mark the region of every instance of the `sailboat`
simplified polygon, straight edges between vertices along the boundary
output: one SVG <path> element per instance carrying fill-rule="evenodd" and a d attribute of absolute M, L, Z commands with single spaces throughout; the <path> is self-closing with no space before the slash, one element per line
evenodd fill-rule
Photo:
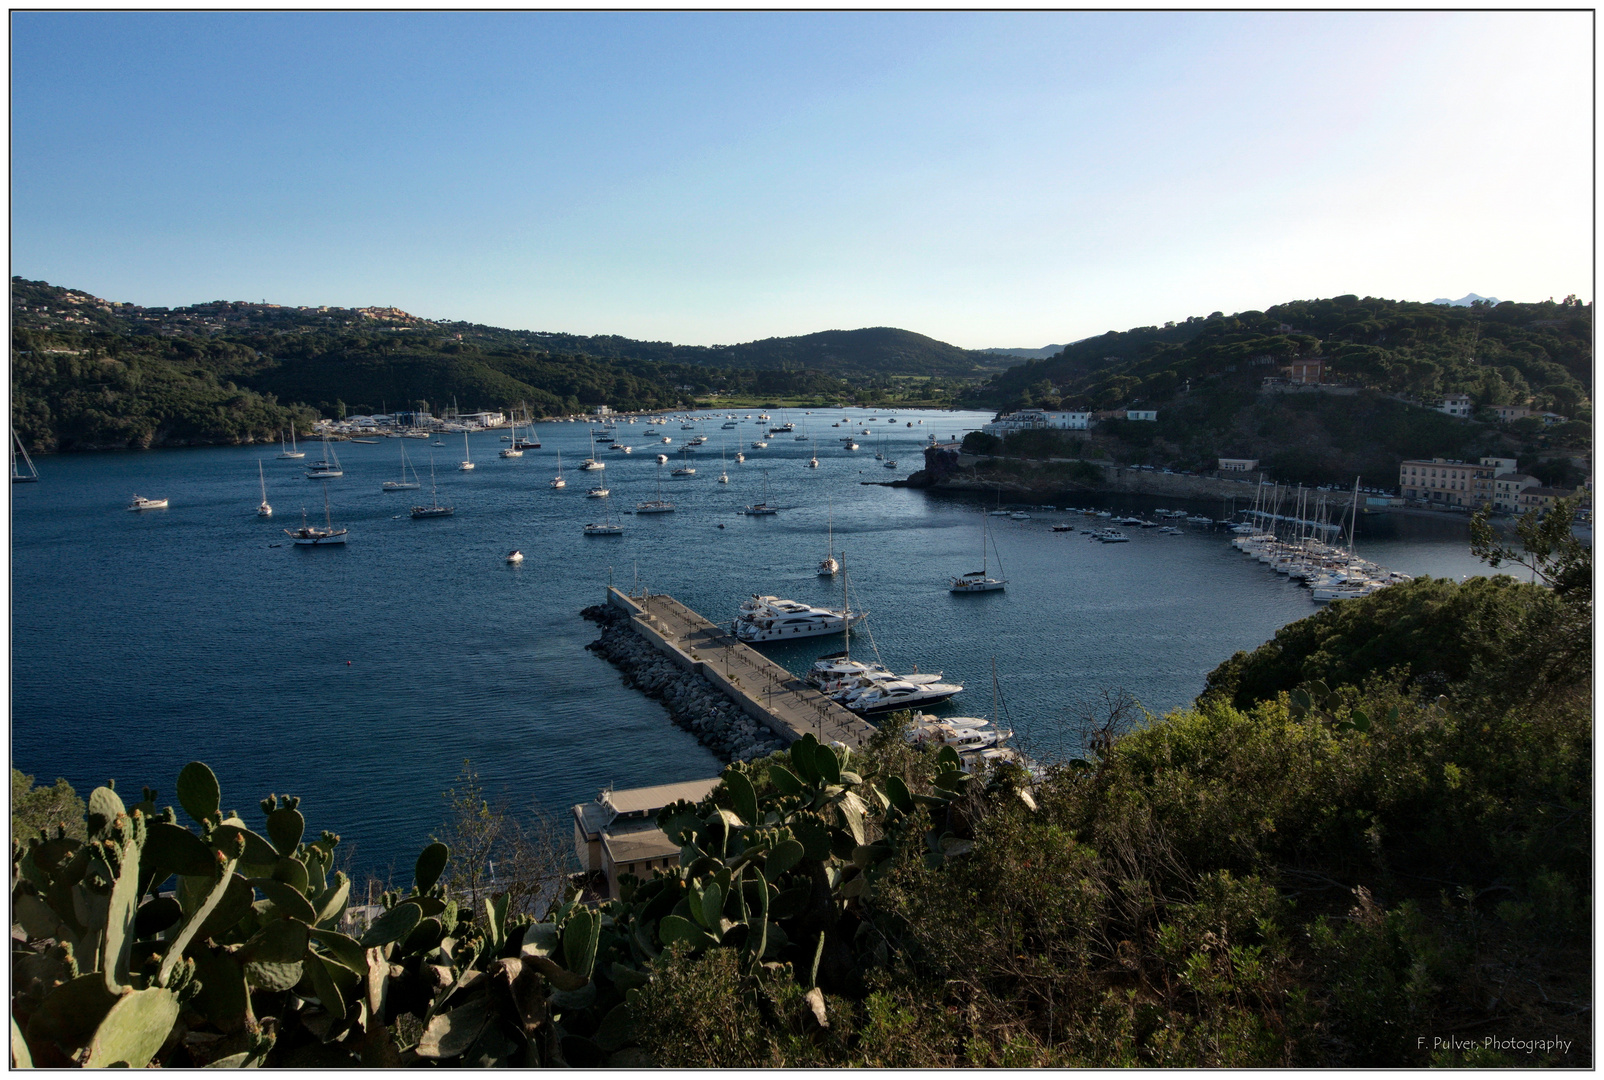
<path fill-rule="evenodd" d="M 301 459 L 305 457 L 305 453 L 298 451 L 295 445 L 295 434 L 293 425 L 290 430 L 291 442 L 288 448 L 284 447 L 283 434 L 281 429 L 281 453 L 277 456 L 281 459 Z"/>
<path fill-rule="evenodd" d="M 560 489 L 566 487 L 566 482 L 562 475 L 561 468 L 561 453 L 559 449 L 557 453 L 557 474 L 550 482 L 550 486 L 554 489 Z"/>
<path fill-rule="evenodd" d="M 681 452 L 682 458 L 681 466 L 674 469 L 670 475 L 680 477 L 687 477 L 695 475 L 696 469 L 688 464 L 686 457 L 686 449 L 682 448 Z"/>
<path fill-rule="evenodd" d="M 459 471 L 472 471 L 475 467 L 471 459 L 471 454 L 469 451 L 468 432 L 464 429 L 465 454 L 465 458 L 458 466 Z"/>
<path fill-rule="evenodd" d="M 611 523 L 610 510 L 610 498 L 604 498 L 605 519 L 603 523 L 590 523 L 583 526 L 583 533 L 588 536 L 614 536 L 621 535 L 623 531 L 623 525 Z"/>
<path fill-rule="evenodd" d="M 967 573 L 953 578 L 950 585 L 950 591 L 954 593 L 973 593 L 1003 590 L 1007 579 L 990 577 L 987 572 L 986 549 L 987 542 L 985 517 L 982 517 L 982 544 L 983 566 L 982 570 Z M 999 557 L 999 573 L 1001 571 Z"/>
<path fill-rule="evenodd" d="M 595 449 L 594 451 L 595 443 L 594 435 L 592 432 L 591 437 L 591 455 L 581 463 L 579 467 L 582 471 L 599 470 L 605 469 L 605 464 L 594 457 Z"/>
<path fill-rule="evenodd" d="M 657 497 L 653 500 L 638 503 L 635 510 L 635 514 L 650 514 L 671 512 L 675 509 L 673 504 L 662 499 L 661 484 L 661 463 L 659 463 L 657 471 Z"/>
<path fill-rule="evenodd" d="M 512 424 L 512 435 L 502 437 L 511 442 L 512 446 L 499 450 L 499 456 L 503 458 L 515 458 L 522 457 L 524 450 L 520 447 L 517 435 L 517 420 L 515 415 Z"/>
<path fill-rule="evenodd" d="M 262 500 L 257 510 L 258 517 L 271 517 L 273 512 L 272 508 L 266 499 L 265 488 L 265 476 L 263 472 L 261 461 L 259 459 L 259 479 L 261 486 L 261 490 Z"/>
<path fill-rule="evenodd" d="M 12 453 L 12 483 L 31 483 L 38 482 L 38 474 L 25 448 L 21 442 L 20 436 L 13 430 L 13 438 L 15 448 Z M 28 470 L 26 474 L 20 472 L 17 461 L 19 452 Z"/>
<path fill-rule="evenodd" d="M 405 451 L 404 440 L 397 440 L 401 451 L 402 465 L 401 479 L 397 481 L 384 481 L 381 486 L 382 491 L 418 490 L 421 486 L 414 468 L 412 481 L 407 481 L 407 474 L 410 464 Z"/>
<path fill-rule="evenodd" d="M 541 449 L 541 444 L 533 429 L 532 413 L 525 410 L 525 421 L 526 435 L 521 439 L 516 436 L 516 427 L 513 443 L 514 449 L 520 450 Z"/>
<path fill-rule="evenodd" d="M 328 490 L 325 486 L 325 529 L 319 529 L 307 524 L 305 508 L 303 506 L 303 525 L 298 529 L 284 529 L 285 534 L 291 537 L 297 546 L 322 546 L 343 545 L 346 541 L 348 530 L 343 528 L 339 530 L 333 530 L 330 514 Z"/>
<path fill-rule="evenodd" d="M 343 476 L 343 471 L 337 458 L 325 437 L 323 441 L 324 451 L 324 459 L 312 463 L 311 468 L 306 475 L 308 479 L 322 479 L 337 478 Z"/>
<path fill-rule="evenodd" d="M 427 506 L 414 506 L 411 510 L 411 515 L 413 519 L 444 517 L 454 515 L 454 507 L 442 506 L 438 502 L 435 478 L 435 468 L 431 451 L 431 504 Z"/>
<path fill-rule="evenodd" d="M 777 508 L 768 503 L 768 471 L 764 470 L 764 501 L 746 506 L 742 513 L 751 516 L 777 515 Z"/>
<path fill-rule="evenodd" d="M 820 562 L 818 569 L 818 576 L 832 576 L 839 571 L 840 565 L 833 553 L 833 504 L 832 502 L 827 521 L 827 554 L 825 559 Z"/>
<path fill-rule="evenodd" d="M 726 484 L 730 483 L 727 471 L 727 467 L 725 463 L 724 448 L 721 442 L 721 473 L 717 483 Z"/>
<path fill-rule="evenodd" d="M 819 462 L 816 456 L 816 448 L 810 447 L 810 458 L 806 464 L 806 467 L 811 468 L 819 468 Z"/>

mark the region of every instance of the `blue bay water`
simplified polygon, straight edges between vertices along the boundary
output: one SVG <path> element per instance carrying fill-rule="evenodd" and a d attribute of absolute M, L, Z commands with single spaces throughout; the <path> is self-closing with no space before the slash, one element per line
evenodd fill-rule
<path fill-rule="evenodd" d="M 597 635 L 578 612 L 602 600 L 607 582 L 671 593 L 713 620 L 728 623 L 745 596 L 766 592 L 814 603 L 839 603 L 842 580 L 817 577 L 829 524 L 846 561 L 853 601 L 871 612 L 853 653 L 876 652 L 894 670 L 942 671 L 968 688 L 939 712 L 991 715 L 993 661 L 1004 719 L 1027 751 L 1044 756 L 1080 750 L 1084 709 L 1106 690 L 1126 690 L 1156 715 L 1190 703 L 1215 665 L 1316 609 L 1307 591 L 1233 551 L 1221 530 L 1171 536 L 1131 529 L 1132 543 L 1106 546 L 1049 526 L 1087 518 L 1033 510 L 1031 521 L 984 518 L 1008 584 L 1006 592 L 954 597 L 946 581 L 980 565 L 983 511 L 996 497 L 867 486 L 918 469 L 927 435 L 953 436 L 991 419 L 979 413 L 881 412 L 790 413 L 813 443 L 778 434 L 760 451 L 755 419 L 727 432 L 703 422 L 693 479 L 670 478 L 688 433 L 677 424 L 618 426 L 633 455 L 597 448 L 605 472 L 576 471 L 589 449 L 586 424 L 539 424 L 540 450 L 501 460 L 499 432 L 470 436 L 475 471 L 457 472 L 463 437 L 403 442 L 424 480 L 423 492 L 382 493 L 380 482 L 400 476 L 400 441 L 337 445 L 343 479 L 306 481 L 303 462 L 277 460 L 277 447 L 208 448 L 42 458 L 40 484 L 12 486 L 12 761 L 44 782 L 63 775 L 82 793 L 111 777 L 133 798 L 148 783 L 168 804 L 178 769 L 198 758 L 217 771 L 228 807 L 257 822 L 257 801 L 271 792 L 300 795 L 310 828 L 339 831 L 360 867 L 403 877 L 445 813 L 442 797 L 467 760 L 494 795 L 559 814 L 609 783 L 623 788 L 716 774 L 720 763 L 584 646 Z M 1485 571 L 1469 554 L 1464 521 L 1388 517 L 1361 524 L 1360 551 L 1401 572 L 1456 577 Z M 351 529 L 346 548 L 296 549 L 281 530 L 321 516 L 326 485 L 335 524 Z M 1218 502 L 1080 494 L 1074 505 L 1147 512 L 1160 505 L 1222 517 Z M 622 537 L 585 537 L 580 527 L 603 513 L 583 492 L 603 477 Z M 406 508 L 427 498 L 430 452 L 451 518 L 413 521 Z M 834 637 L 772 650 L 795 672 L 841 643 Z M 634 517 L 619 513 L 657 495 L 659 483 L 675 514 Z M 123 509 L 133 493 L 170 500 L 170 509 L 135 513 Z M 276 516 L 257 519 L 259 459 Z M 739 509 L 766 496 L 780 514 L 746 518 Z M 550 489 L 560 449 L 568 487 Z M 837 440 L 869 426 L 854 453 Z M 718 485 L 721 440 L 731 483 Z M 515 546 L 527 555 L 520 568 L 503 561 Z M 873 458 L 882 441 L 895 472 Z"/>

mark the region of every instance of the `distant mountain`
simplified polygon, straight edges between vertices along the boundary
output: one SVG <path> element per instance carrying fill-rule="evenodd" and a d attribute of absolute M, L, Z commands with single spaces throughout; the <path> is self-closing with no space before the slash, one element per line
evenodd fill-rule
<path fill-rule="evenodd" d="M 1438 298 L 1430 302 L 1437 305 L 1458 306 L 1469 307 L 1474 301 L 1481 301 L 1495 306 L 1500 302 L 1497 298 L 1481 296 L 1472 292 L 1457 300 L 1452 300 L 1445 298 Z"/>
<path fill-rule="evenodd" d="M 987 353 L 1015 357 L 1025 359 L 1044 359 L 1057 353 L 1066 347 L 1062 344 L 1055 344 L 1035 349 L 1027 348 L 988 348 L 980 351 Z"/>

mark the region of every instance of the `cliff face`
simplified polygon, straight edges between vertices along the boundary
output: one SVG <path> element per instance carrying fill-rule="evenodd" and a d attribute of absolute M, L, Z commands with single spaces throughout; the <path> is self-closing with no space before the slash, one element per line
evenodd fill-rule
<path fill-rule="evenodd" d="M 943 482 L 959 473 L 963 456 L 957 443 L 929 445 L 924 450 L 925 467 L 913 473 L 900 486 L 921 488 L 941 486 Z"/>

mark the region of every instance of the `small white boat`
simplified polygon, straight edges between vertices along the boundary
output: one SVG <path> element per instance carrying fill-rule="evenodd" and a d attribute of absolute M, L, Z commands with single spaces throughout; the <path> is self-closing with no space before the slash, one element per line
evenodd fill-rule
<path fill-rule="evenodd" d="M 291 443 L 289 447 L 284 446 L 282 429 L 281 432 L 281 453 L 277 456 L 281 459 L 301 459 L 305 457 L 305 452 L 299 452 L 294 443 L 295 435 L 293 427 L 291 429 Z"/>
<path fill-rule="evenodd" d="M 583 526 L 584 534 L 590 536 L 608 536 L 621 535 L 623 531 L 623 526 L 619 524 L 607 523 L 591 523 Z"/>
<path fill-rule="evenodd" d="M 987 560 L 987 538 L 984 518 L 982 518 L 982 542 L 983 570 L 966 573 L 955 577 L 950 582 L 949 591 L 958 594 L 977 593 L 1003 590 L 1006 585 L 1006 578 L 991 578 L 988 573 L 989 564 Z"/>
<path fill-rule="evenodd" d="M 506 562 L 515 565 L 519 564 L 525 559 L 521 551 L 515 549 L 506 556 Z"/>
<path fill-rule="evenodd" d="M 557 453 L 557 475 L 549 482 L 552 489 L 558 489 L 566 487 L 566 480 L 563 478 L 561 470 L 561 453 L 559 449 Z"/>
<path fill-rule="evenodd" d="M 736 462 L 739 463 L 745 462 L 746 458 L 743 452 L 738 451 L 735 457 Z"/>
<path fill-rule="evenodd" d="M 127 507 L 128 510 L 137 511 L 156 509 L 164 509 L 168 507 L 168 499 L 164 498 L 158 499 L 151 499 L 135 494 Z"/>
<path fill-rule="evenodd" d="M 261 461 L 259 459 L 259 479 L 261 483 L 261 489 L 262 499 L 257 511 L 258 517 L 271 517 L 273 512 L 272 508 L 266 499 L 265 490 L 265 475 L 263 474 Z"/>
<path fill-rule="evenodd" d="M 386 481 L 381 484 L 381 490 L 386 491 L 415 490 L 421 487 L 415 469 L 412 470 L 412 481 L 407 481 L 407 472 L 411 467 L 405 451 L 404 440 L 398 440 L 398 444 L 401 450 L 402 463 L 403 467 L 400 481 Z"/>
<path fill-rule="evenodd" d="M 411 517 L 415 519 L 436 518 L 454 515 L 454 508 L 440 505 L 438 501 L 434 465 L 431 454 L 431 504 L 427 506 L 415 506 L 411 508 Z"/>
<path fill-rule="evenodd" d="M 588 490 L 586 494 L 586 498 L 607 498 L 610 494 L 610 488 L 597 486 Z"/>
<path fill-rule="evenodd" d="M 855 442 L 847 442 L 844 448 L 849 451 L 855 451 L 859 448 L 859 444 Z"/>
<path fill-rule="evenodd" d="M 751 447 L 755 449 L 760 449 L 767 448 L 768 444 L 766 441 L 757 440 L 751 442 Z"/>
<path fill-rule="evenodd" d="M 743 509 L 742 513 L 749 516 L 765 516 L 777 514 L 778 508 L 767 502 L 768 489 L 767 480 L 767 470 L 765 470 L 764 481 L 764 500 L 760 503 L 748 505 Z"/>
<path fill-rule="evenodd" d="M 657 464 L 661 465 L 667 463 L 669 459 L 666 454 L 658 454 L 656 457 Z"/>
<path fill-rule="evenodd" d="M 330 514 L 328 490 L 325 486 L 325 529 L 319 529 L 307 524 L 305 508 L 303 506 L 303 525 L 298 529 L 287 529 L 283 530 L 294 542 L 296 546 L 326 546 L 345 545 L 348 530 L 342 528 L 338 530 L 333 529 Z"/>
<path fill-rule="evenodd" d="M 469 450 L 468 437 L 468 433 L 464 429 L 465 458 L 458 466 L 458 471 L 472 471 L 475 467 L 471 459 L 471 454 Z"/>

